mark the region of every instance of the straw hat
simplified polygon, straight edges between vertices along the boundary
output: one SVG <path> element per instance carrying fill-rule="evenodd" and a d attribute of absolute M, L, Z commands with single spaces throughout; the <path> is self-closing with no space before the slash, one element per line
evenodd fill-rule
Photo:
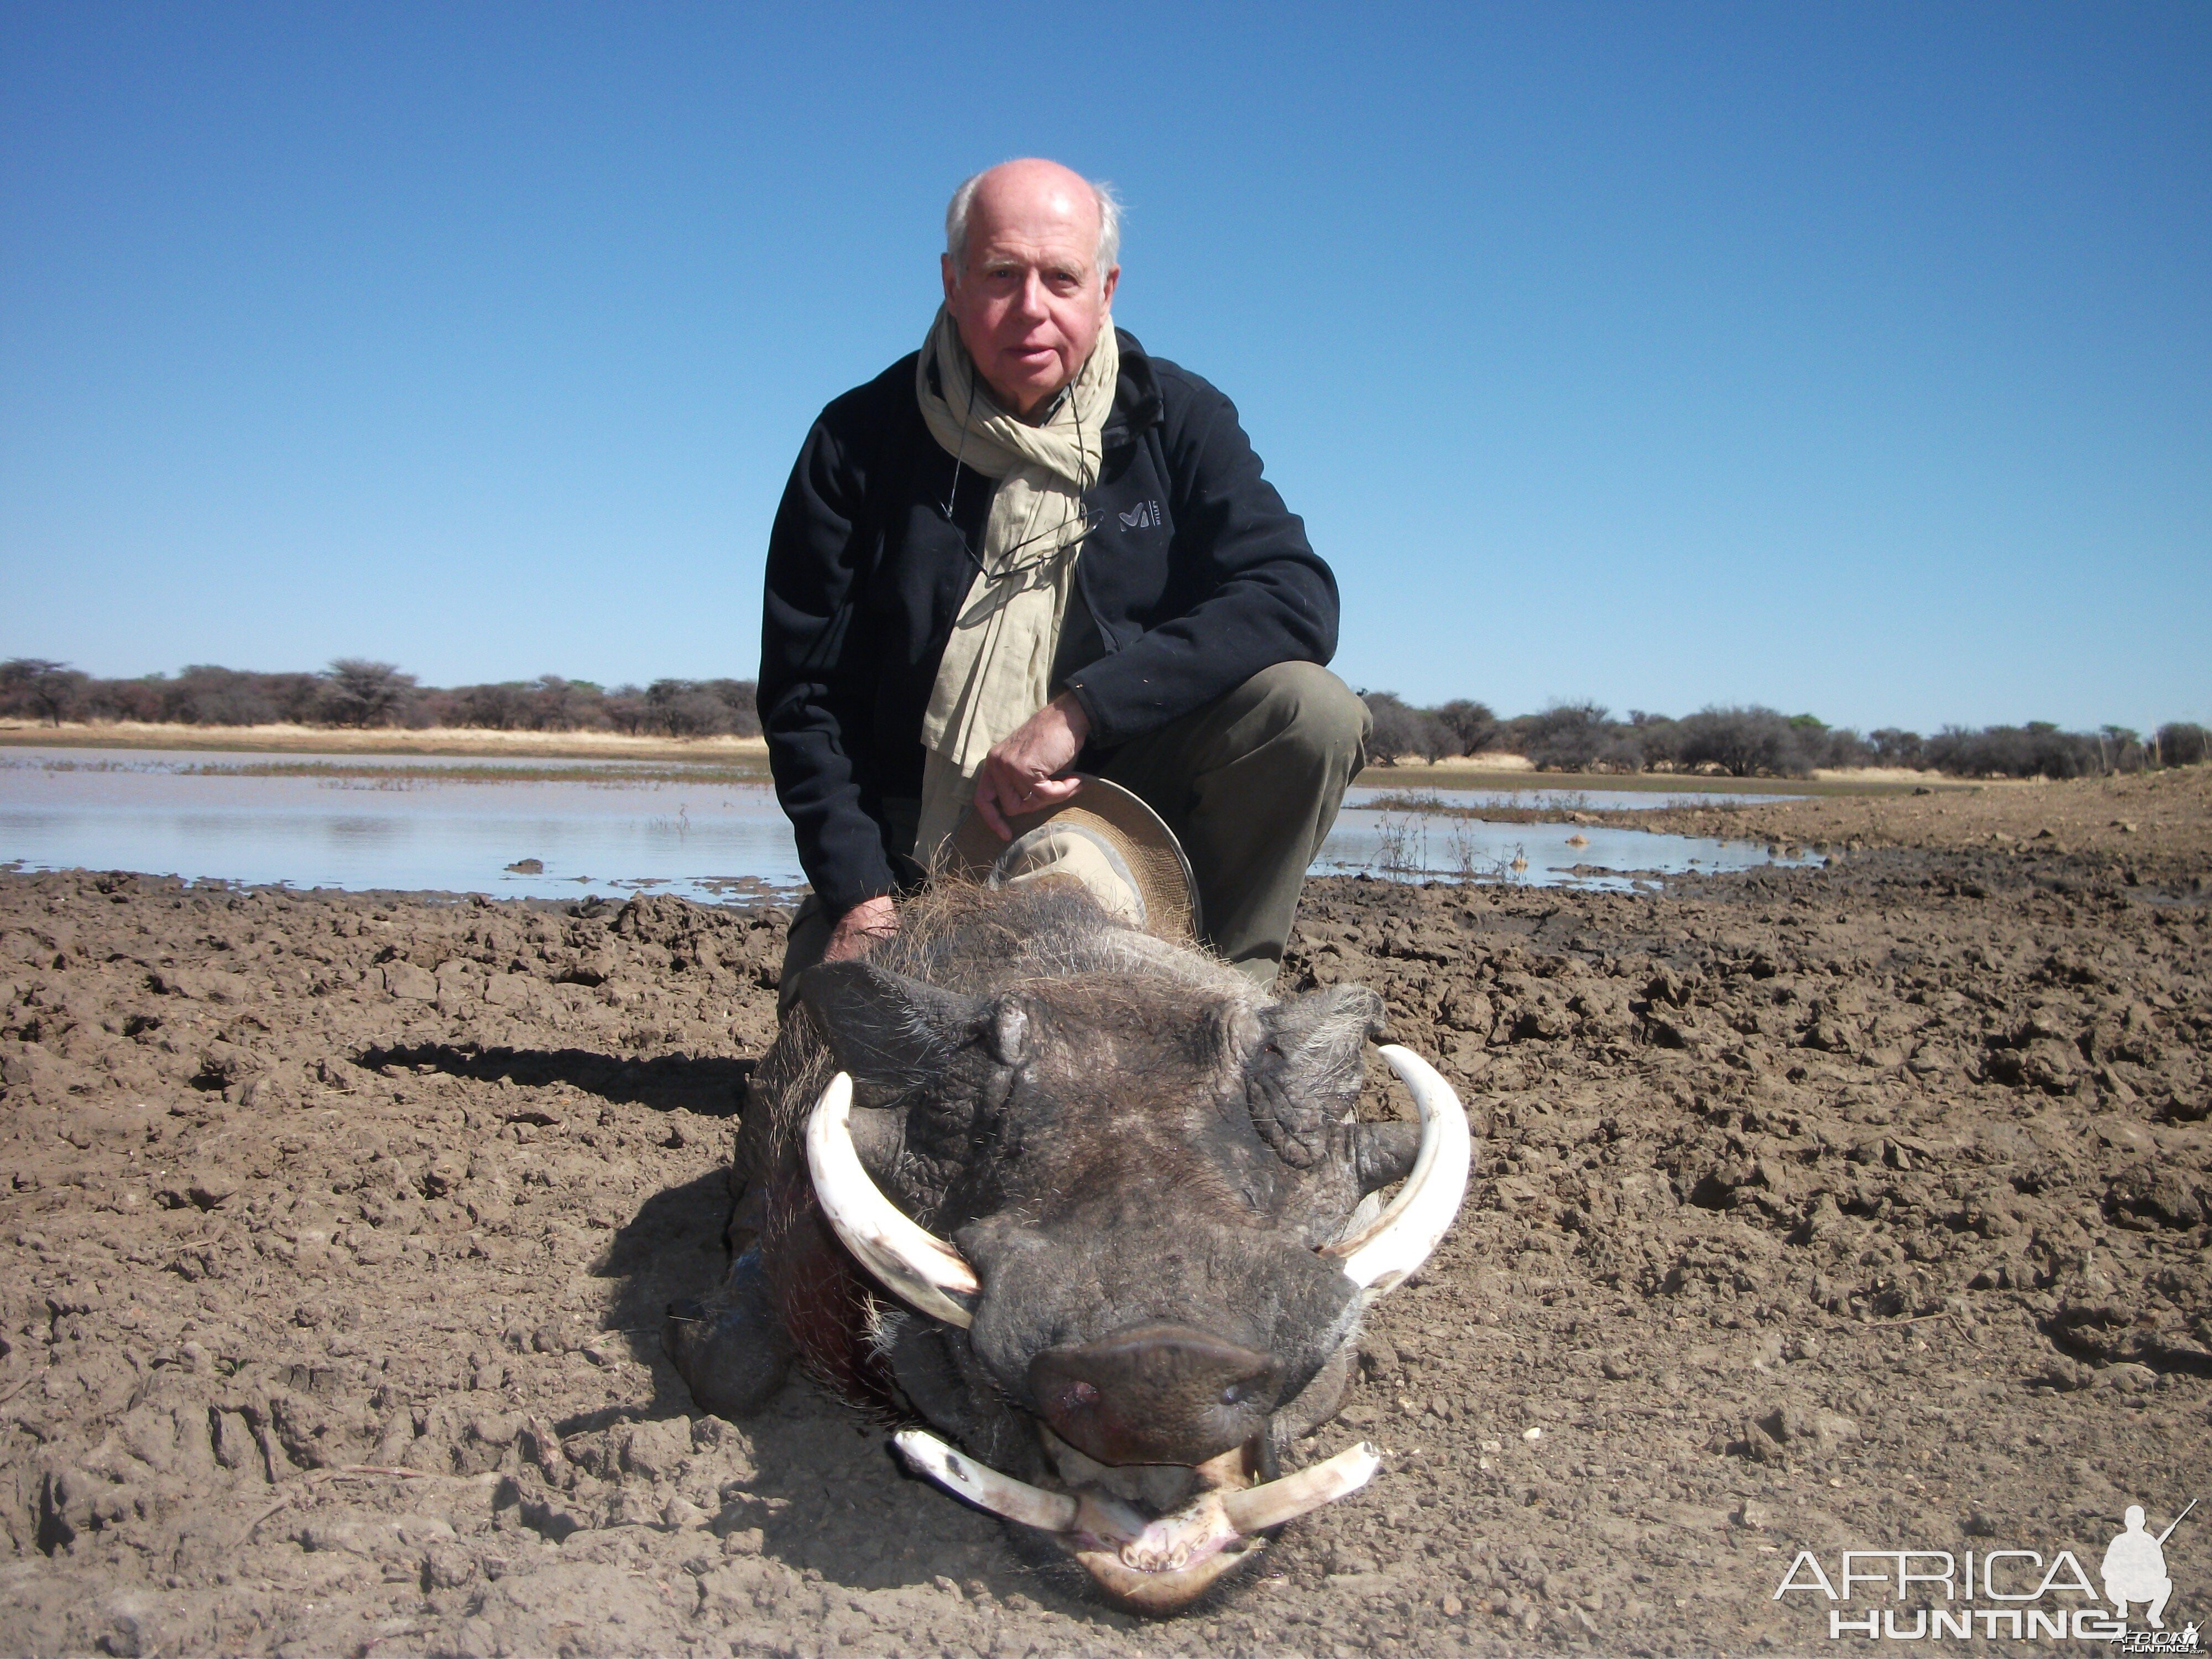
<path fill-rule="evenodd" d="M 1052 877 L 1080 880 L 1111 914 L 1161 938 L 1184 944 L 1194 939 L 1202 924 L 1197 890 L 1189 864 L 1172 831 L 1147 803 L 1120 785 L 1091 775 L 1079 775 L 1084 787 L 1068 800 L 1006 818 L 1014 837 L 1003 843 L 970 805 L 945 847 L 949 867 L 994 887 Z"/>

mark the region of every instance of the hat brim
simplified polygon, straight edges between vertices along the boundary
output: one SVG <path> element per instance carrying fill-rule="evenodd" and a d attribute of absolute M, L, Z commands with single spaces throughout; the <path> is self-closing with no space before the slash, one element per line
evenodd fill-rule
<path fill-rule="evenodd" d="M 1144 903 L 1147 931 L 1163 939 L 1188 945 L 1197 938 L 1204 926 L 1194 876 L 1176 836 L 1151 805 L 1127 788 L 1097 775 L 1077 774 L 1083 787 L 1073 798 L 1031 811 L 1006 817 L 1015 840 L 1054 820 L 1091 830 L 1109 840 L 1127 866 Z M 1007 847 L 970 804 L 945 846 L 949 869 L 988 883 Z"/>

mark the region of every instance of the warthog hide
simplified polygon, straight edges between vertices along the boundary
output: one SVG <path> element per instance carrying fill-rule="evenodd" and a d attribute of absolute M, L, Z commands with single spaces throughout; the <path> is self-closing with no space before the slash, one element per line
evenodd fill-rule
<path fill-rule="evenodd" d="M 1343 986 L 1274 1001 L 1219 963 L 1119 924 L 1071 883 L 993 891 L 957 885 L 904 906 L 900 933 L 861 959 L 820 965 L 800 981 L 799 1004 L 755 1076 L 738 1139 L 731 1277 L 705 1304 L 672 1310 L 667 1344 L 701 1407 L 732 1417 L 759 1410 L 796 1360 L 854 1402 L 929 1426 L 908 1455 L 956 1491 L 972 1468 L 1029 1498 L 976 1500 L 1056 1532 L 1112 1595 L 1156 1612 L 1182 1605 L 1253 1547 L 1213 1499 L 1277 1474 L 1279 1456 L 1338 1409 L 1367 1295 L 1328 1248 L 1343 1237 L 1366 1195 L 1407 1176 L 1422 1142 L 1415 1123 L 1358 1121 L 1355 1109 L 1383 1006 L 1371 990 Z M 895 1268 L 879 1271 L 836 1195 L 816 1190 L 841 1156 L 884 1228 L 928 1240 L 945 1291 L 911 1293 Z M 1248 1494 L 1245 1513 L 1275 1510 Z"/>

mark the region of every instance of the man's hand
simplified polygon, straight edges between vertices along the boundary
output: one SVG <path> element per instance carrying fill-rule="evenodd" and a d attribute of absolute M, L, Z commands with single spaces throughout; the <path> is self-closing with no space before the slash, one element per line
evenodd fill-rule
<path fill-rule="evenodd" d="M 1056 775 L 1072 766 L 1082 750 L 1090 731 L 1090 720 L 1075 696 L 1065 693 L 1051 702 L 989 752 L 978 774 L 974 804 L 983 821 L 1002 841 L 1012 838 L 1007 818 L 1066 800 L 1080 790 L 1080 781 Z"/>
<path fill-rule="evenodd" d="M 844 960 L 860 955 L 872 941 L 896 934 L 898 927 L 893 900 L 887 895 L 864 900 L 844 915 L 836 925 L 823 956 L 825 961 Z"/>

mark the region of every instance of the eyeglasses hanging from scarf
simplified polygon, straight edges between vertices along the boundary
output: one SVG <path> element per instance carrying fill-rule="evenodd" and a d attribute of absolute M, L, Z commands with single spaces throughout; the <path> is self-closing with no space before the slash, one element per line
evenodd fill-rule
<path fill-rule="evenodd" d="M 949 526 L 954 528 L 968 561 L 994 586 L 1006 579 L 1050 565 L 1063 556 L 1071 556 L 1103 522 L 1103 510 L 1087 512 L 1071 535 L 1066 523 L 1009 546 L 998 568 L 989 568 L 954 515 L 968 433 L 971 429 L 977 390 L 975 378 L 970 377 L 959 443 L 954 452 L 953 474 L 945 500 L 938 504 Z M 1016 556 L 1036 543 L 1056 537 L 1064 538 L 1057 545 L 1024 561 Z M 1066 386 L 1045 404 L 1042 416 L 1048 422 L 1073 390 Z M 1085 447 L 1079 405 L 1073 413 L 1079 449 Z"/>

